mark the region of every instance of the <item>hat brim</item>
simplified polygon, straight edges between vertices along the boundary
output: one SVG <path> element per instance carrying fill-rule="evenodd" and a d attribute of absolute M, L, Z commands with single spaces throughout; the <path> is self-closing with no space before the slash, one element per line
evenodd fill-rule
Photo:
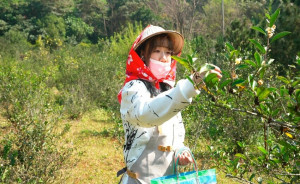
<path fill-rule="evenodd" d="M 173 43 L 174 47 L 173 51 L 175 55 L 179 54 L 182 51 L 184 43 L 184 39 L 182 35 L 179 33 L 175 31 L 169 30 L 164 30 L 166 31 L 161 31 L 150 35 L 146 37 L 135 45 L 134 47 L 134 51 L 135 50 L 145 42 L 151 38 L 158 35 L 163 34 L 168 34 L 170 38 Z"/>

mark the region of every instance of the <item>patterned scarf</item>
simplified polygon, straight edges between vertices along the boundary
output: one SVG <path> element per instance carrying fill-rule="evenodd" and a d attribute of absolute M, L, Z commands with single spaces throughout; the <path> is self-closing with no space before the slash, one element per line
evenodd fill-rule
<path fill-rule="evenodd" d="M 132 80 L 141 79 L 146 80 L 153 83 L 157 89 L 160 89 L 159 83 L 162 82 L 166 83 L 173 87 L 175 85 L 176 71 L 176 61 L 172 59 L 171 69 L 170 71 L 165 78 L 159 79 L 156 78 L 134 50 L 134 46 L 140 41 L 143 34 L 144 30 L 151 26 L 152 25 L 150 25 L 145 28 L 137 38 L 133 44 L 131 49 L 130 50 L 127 61 L 126 66 L 126 78 L 123 85 L 122 89 L 119 91 L 118 95 L 118 99 L 119 103 L 121 103 L 122 95 L 122 90 L 125 84 L 130 81 Z"/>

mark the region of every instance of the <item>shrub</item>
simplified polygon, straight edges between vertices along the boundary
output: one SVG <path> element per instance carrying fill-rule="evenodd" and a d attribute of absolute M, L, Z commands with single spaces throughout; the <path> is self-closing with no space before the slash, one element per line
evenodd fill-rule
<path fill-rule="evenodd" d="M 38 75 L 30 71 L 22 69 L 17 63 L 12 60 L 6 61 L 1 60 L 0 73 L 0 101 L 1 105 L 4 109 L 3 115 L 8 119 L 9 123 L 5 134 L 1 135 L 0 158 L 0 174 L 1 182 L 8 183 L 40 183 L 38 182 L 46 183 L 52 181 L 55 177 L 62 164 L 67 157 L 67 150 L 58 147 L 57 144 L 58 137 L 54 132 L 56 124 L 60 117 L 61 111 L 61 107 L 54 104 L 52 96 L 44 81 L 50 77 L 46 71 L 40 75 Z"/>
<path fill-rule="evenodd" d="M 290 32 L 284 31 L 277 33 L 275 23 L 280 11 L 276 10 L 272 15 L 266 14 L 267 23 L 266 28 L 255 26 L 251 27 L 264 37 L 264 39 L 253 38 L 249 39 L 249 44 L 253 44 L 255 51 L 253 55 L 248 52 L 243 53 L 243 50 L 238 50 L 229 43 L 225 44 L 226 52 L 224 53 L 224 67 L 222 71 L 223 76 L 220 82 L 214 73 L 208 74 L 204 80 L 206 86 L 202 88 L 202 94 L 195 99 L 195 104 L 184 111 L 184 116 L 187 123 L 187 134 L 191 143 L 198 143 L 199 140 L 207 140 L 206 144 L 208 153 L 203 153 L 195 147 L 195 152 L 202 155 L 214 158 L 214 166 L 226 172 L 227 176 L 237 179 L 241 181 L 252 182 L 256 179 L 258 183 L 266 182 L 271 183 L 279 182 L 288 183 L 297 183 L 299 180 L 299 159 L 300 154 L 299 135 L 300 126 L 299 121 L 300 85 L 299 73 L 300 61 L 297 55 L 297 62 L 289 66 L 289 70 L 286 70 L 287 75 L 281 76 L 276 69 L 276 64 L 269 54 L 274 42 L 283 37 L 290 34 Z M 196 71 L 198 67 L 190 55 L 186 58 L 173 57 L 190 71 Z M 213 68 L 213 66 L 205 65 L 204 69 L 208 67 Z"/>

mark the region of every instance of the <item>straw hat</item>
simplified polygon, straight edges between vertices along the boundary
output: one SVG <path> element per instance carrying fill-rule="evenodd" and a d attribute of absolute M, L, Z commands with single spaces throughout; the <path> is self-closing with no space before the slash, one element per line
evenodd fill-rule
<path fill-rule="evenodd" d="M 170 30 L 166 30 L 158 26 L 155 26 L 151 25 L 147 27 L 142 34 L 141 40 L 134 46 L 134 50 L 135 50 L 143 43 L 150 38 L 160 34 L 168 34 L 170 38 L 173 43 L 174 49 L 174 54 L 176 55 L 180 53 L 183 47 L 184 43 L 184 39 L 182 35 L 178 32 Z"/>

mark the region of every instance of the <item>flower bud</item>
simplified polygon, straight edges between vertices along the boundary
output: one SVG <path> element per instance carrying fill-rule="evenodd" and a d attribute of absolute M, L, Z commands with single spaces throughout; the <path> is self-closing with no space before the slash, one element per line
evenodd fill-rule
<path fill-rule="evenodd" d="M 258 83 L 260 86 L 263 84 L 263 80 L 259 80 Z"/>

